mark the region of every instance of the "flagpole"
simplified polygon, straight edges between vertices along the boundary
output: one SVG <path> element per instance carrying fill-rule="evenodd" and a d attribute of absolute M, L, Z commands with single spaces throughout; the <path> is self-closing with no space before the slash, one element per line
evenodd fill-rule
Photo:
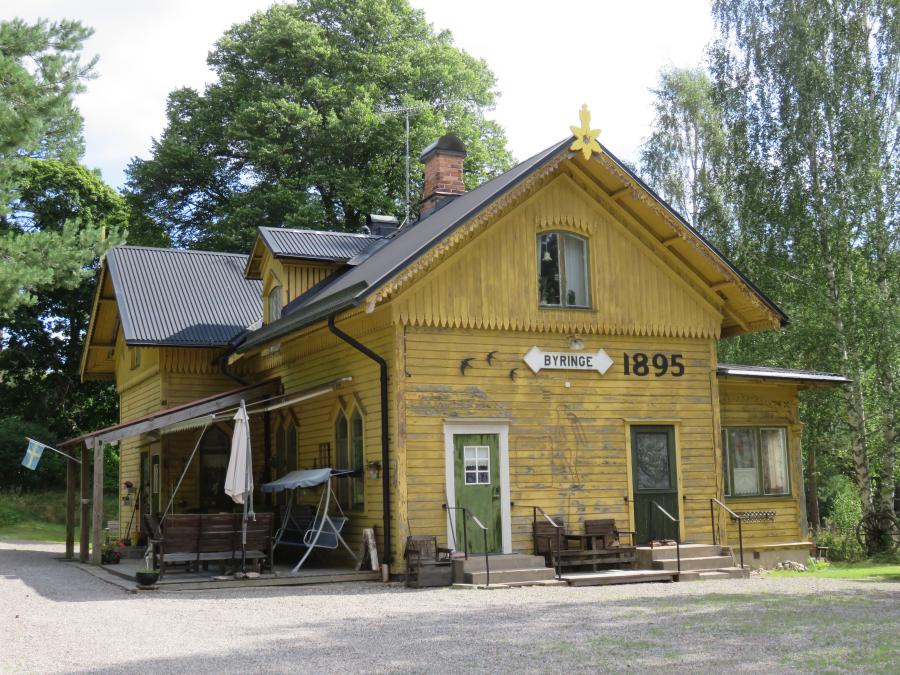
<path fill-rule="evenodd" d="M 75 457 L 50 446 L 35 440 L 31 438 L 26 436 L 26 440 L 37 444 L 41 446 L 46 449 L 49 449 L 69 459 L 81 464 L 81 460 L 76 458 Z"/>

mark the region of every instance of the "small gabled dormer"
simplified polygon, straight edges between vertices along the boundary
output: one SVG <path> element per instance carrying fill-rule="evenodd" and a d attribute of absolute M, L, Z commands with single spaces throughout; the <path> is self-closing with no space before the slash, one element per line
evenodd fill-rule
<path fill-rule="evenodd" d="M 261 227 L 245 268 L 245 278 L 262 280 L 263 323 L 269 323 L 279 318 L 284 307 L 299 296 L 349 264 L 353 259 L 383 238 L 384 226 L 380 221 L 375 233 L 367 234 Z"/>

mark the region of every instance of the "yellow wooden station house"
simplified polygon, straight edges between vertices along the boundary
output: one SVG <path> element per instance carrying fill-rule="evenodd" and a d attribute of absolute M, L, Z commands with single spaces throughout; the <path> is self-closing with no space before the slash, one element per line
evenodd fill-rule
<path fill-rule="evenodd" d="M 779 329 L 788 320 L 782 311 L 597 140 L 585 108 L 571 136 L 467 193 L 463 181 L 464 144 L 449 134 L 423 150 L 424 195 L 418 220 L 404 225 L 376 215 L 360 233 L 261 228 L 248 255 L 123 246 L 112 249 L 102 263 L 82 364 L 83 378 L 115 380 L 120 397 L 120 424 L 66 442 L 101 456 L 105 442 L 120 443 L 120 519 L 124 530 L 136 502 L 145 514 L 213 512 L 232 508 L 222 489 L 229 454 L 231 415 L 241 399 L 249 409 L 256 486 L 295 470 L 328 467 L 355 470 L 354 476 L 336 481 L 335 500 L 348 519 L 344 535 L 352 548 L 359 547 L 362 529 L 374 527 L 379 555 L 394 574 L 404 572 L 404 543 L 409 535 L 435 534 L 440 545 L 461 550 L 464 528 L 470 550 L 500 554 L 533 553 L 534 519 L 544 513 L 576 534 L 586 519 L 614 519 L 619 529 L 633 532 L 638 547 L 651 540 L 736 546 L 739 517 L 746 565 L 762 566 L 809 557 L 800 448 L 799 390 L 846 381 L 825 373 L 718 363 L 717 342 L 730 336 Z M 257 510 L 285 509 L 285 497 L 257 494 Z"/>

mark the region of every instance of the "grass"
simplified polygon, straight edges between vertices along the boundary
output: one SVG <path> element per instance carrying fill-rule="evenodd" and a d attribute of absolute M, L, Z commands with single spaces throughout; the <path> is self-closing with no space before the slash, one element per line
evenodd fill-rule
<path fill-rule="evenodd" d="M 804 572 L 798 572 L 786 570 L 774 570 L 766 573 L 773 576 L 786 577 L 808 577 L 838 579 L 893 581 L 900 582 L 900 564 L 889 564 L 877 562 L 843 563 L 832 563 L 821 569 L 814 569 Z"/>
<path fill-rule="evenodd" d="M 61 542 L 65 540 L 65 492 L 36 492 L 0 491 L 0 539 L 15 539 L 39 541 Z M 117 499 L 115 495 L 106 495 L 104 502 L 104 521 L 117 518 Z M 78 508 L 76 514 L 76 542 L 79 536 Z"/>

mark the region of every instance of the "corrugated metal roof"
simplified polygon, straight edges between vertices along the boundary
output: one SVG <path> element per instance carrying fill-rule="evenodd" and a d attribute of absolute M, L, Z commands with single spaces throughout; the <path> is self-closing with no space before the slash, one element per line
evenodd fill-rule
<path fill-rule="evenodd" d="M 392 236 L 383 238 L 347 262 L 352 266 L 344 272 L 332 275 L 318 289 L 312 289 L 287 305 L 281 319 L 246 335 L 237 349 L 241 351 L 319 319 L 326 313 L 338 311 L 359 303 L 368 293 L 388 280 L 471 218 L 489 203 L 510 189 L 560 152 L 565 151 L 572 139 L 567 139 L 524 161 L 512 169 L 468 192 L 449 201 L 420 221 L 401 228 Z"/>
<path fill-rule="evenodd" d="M 130 344 L 194 346 L 223 346 L 262 316 L 261 281 L 244 279 L 245 255 L 132 246 L 119 246 L 110 250 L 106 258 L 120 314 L 125 341 Z"/>
<path fill-rule="evenodd" d="M 793 369 L 737 364 L 720 363 L 717 367 L 718 374 L 727 376 L 752 377 L 771 379 L 802 380 L 841 383 L 849 383 L 853 380 L 837 374 L 799 369 Z"/>
<path fill-rule="evenodd" d="M 276 258 L 295 258 L 339 262 L 346 262 L 382 238 L 374 235 L 265 227 L 259 227 L 259 233 Z"/>

